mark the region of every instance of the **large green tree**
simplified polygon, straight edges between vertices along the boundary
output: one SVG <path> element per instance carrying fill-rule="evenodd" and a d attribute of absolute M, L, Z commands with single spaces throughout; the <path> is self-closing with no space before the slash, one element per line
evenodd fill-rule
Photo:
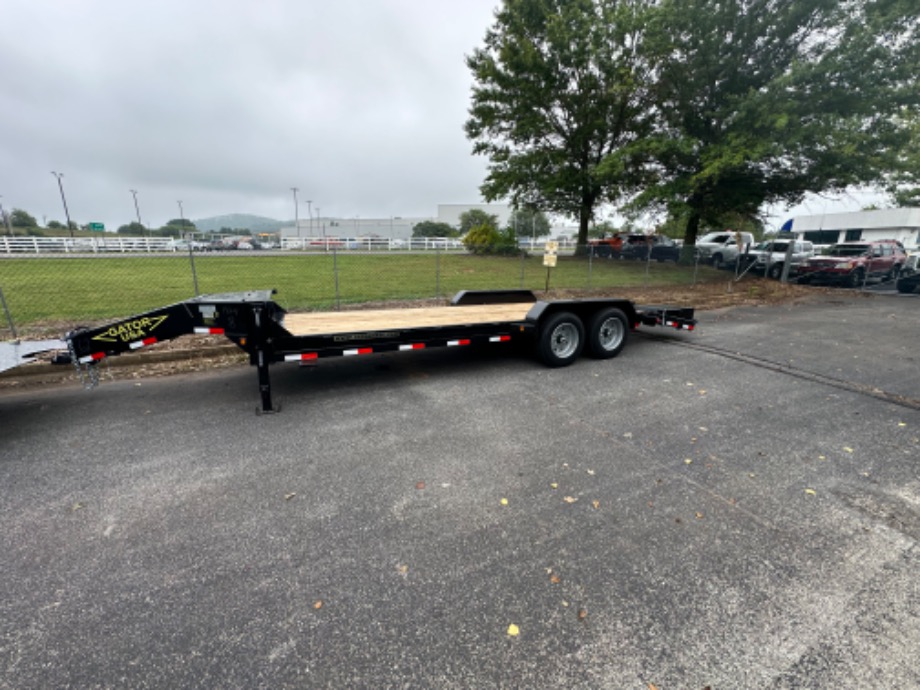
<path fill-rule="evenodd" d="M 578 243 L 585 245 L 590 222 L 599 204 L 614 201 L 635 190 L 638 183 L 630 160 L 619 156 L 617 165 L 608 157 L 650 132 L 655 113 L 652 104 L 654 37 L 658 24 L 652 20 L 654 0 L 504 0 L 482 44 L 466 60 L 474 79 L 471 106 L 465 128 L 475 153 L 489 157 L 488 175 L 480 190 L 487 199 L 509 198 L 518 207 L 530 205 L 579 220 Z M 609 158 L 603 170 L 598 166 Z"/>
<path fill-rule="evenodd" d="M 471 209 L 460 214 L 459 223 L 459 235 L 466 235 L 471 229 L 479 227 L 489 227 L 497 230 L 499 224 L 497 215 L 487 213 L 487 212 L 481 209 Z"/>
<path fill-rule="evenodd" d="M 627 156 L 642 158 L 649 176 L 646 189 L 635 200 L 637 207 L 662 206 L 686 218 L 686 245 L 693 245 L 701 226 L 718 223 L 728 212 L 752 219 L 769 203 L 797 203 L 809 192 L 840 191 L 852 185 L 884 183 L 904 167 L 901 152 L 910 141 L 909 115 L 920 105 L 918 12 L 914 1 L 897 0 L 662 0 L 656 19 L 668 27 L 669 45 L 656 77 L 656 133 L 630 145 Z M 618 169 L 621 160 L 612 157 L 609 164 Z"/>
<path fill-rule="evenodd" d="M 543 237 L 550 234 L 551 228 L 549 220 L 545 214 L 538 210 L 529 207 L 513 210 L 508 222 L 508 228 L 511 229 L 515 236 L 528 238 L 533 237 Z"/>
<path fill-rule="evenodd" d="M 10 214 L 9 220 L 12 226 L 18 228 L 33 228 L 38 226 L 36 219 L 30 214 L 24 210 L 16 208 L 14 208 Z"/>

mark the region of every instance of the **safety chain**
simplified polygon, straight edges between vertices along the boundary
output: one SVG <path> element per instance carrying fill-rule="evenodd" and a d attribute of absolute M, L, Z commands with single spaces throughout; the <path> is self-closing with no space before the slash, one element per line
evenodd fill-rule
<path fill-rule="evenodd" d="M 69 353 L 77 374 L 82 384 L 85 389 L 93 389 L 99 384 L 99 374 L 96 363 L 91 362 L 84 365 L 80 363 L 79 358 L 76 352 L 72 339 L 67 339 Z"/>

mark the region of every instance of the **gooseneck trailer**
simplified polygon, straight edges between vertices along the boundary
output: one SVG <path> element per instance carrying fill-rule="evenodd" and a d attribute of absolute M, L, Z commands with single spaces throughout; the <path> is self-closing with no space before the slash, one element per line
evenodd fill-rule
<path fill-rule="evenodd" d="M 104 359 L 187 334 L 212 334 L 225 336 L 248 354 L 250 363 L 257 368 L 262 413 L 274 411 L 269 370 L 270 364 L 295 361 L 308 362 L 329 357 L 467 346 L 523 340 L 533 343 L 538 358 L 551 367 L 567 366 L 584 353 L 600 359 L 615 357 L 627 343 L 629 333 L 643 325 L 692 330 L 696 323 L 692 307 L 637 306 L 629 300 L 612 298 L 542 301 L 526 290 L 466 291 L 458 293 L 448 305 L 436 307 L 301 313 L 289 313 L 272 298 L 276 291 L 266 290 L 201 296 L 98 327 L 75 329 L 64 336 L 70 360 L 95 383 L 95 367 Z"/>

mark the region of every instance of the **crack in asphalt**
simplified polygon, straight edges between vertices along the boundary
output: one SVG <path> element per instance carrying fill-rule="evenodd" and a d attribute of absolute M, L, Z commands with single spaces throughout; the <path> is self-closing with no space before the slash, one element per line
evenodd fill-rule
<path fill-rule="evenodd" d="M 662 335 L 643 333 L 644 337 L 667 344 L 693 349 L 787 375 L 798 379 L 821 384 L 881 400 L 913 410 L 920 410 L 920 399 L 883 390 L 877 387 L 834 377 L 798 368 L 788 364 L 774 361 L 765 358 L 713 346 L 676 339 Z"/>

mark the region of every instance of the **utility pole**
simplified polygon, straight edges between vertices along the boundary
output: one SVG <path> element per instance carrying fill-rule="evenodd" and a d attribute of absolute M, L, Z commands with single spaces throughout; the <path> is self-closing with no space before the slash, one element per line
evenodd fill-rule
<path fill-rule="evenodd" d="M 308 233 L 311 238 L 313 233 L 312 226 L 312 207 L 311 209 L 312 201 L 308 199 L 306 202 L 308 206 Z"/>
<path fill-rule="evenodd" d="M 57 179 L 67 222 L 67 226 L 70 233 L 71 238 L 73 238 L 74 234 L 65 197 L 61 179 L 63 177 L 63 173 L 58 173 L 52 170 L 51 174 L 55 176 Z"/>
<path fill-rule="evenodd" d="M 293 193 L 295 214 L 295 223 L 298 240 L 301 236 L 299 225 L 299 212 L 297 196 L 298 188 L 292 187 L 291 189 Z"/>
<path fill-rule="evenodd" d="M 133 195 L 136 212 L 138 223 L 142 228 L 145 233 L 147 231 L 143 228 L 143 224 L 141 218 L 141 216 L 137 199 L 137 190 L 132 189 L 128 191 L 130 191 Z"/>

